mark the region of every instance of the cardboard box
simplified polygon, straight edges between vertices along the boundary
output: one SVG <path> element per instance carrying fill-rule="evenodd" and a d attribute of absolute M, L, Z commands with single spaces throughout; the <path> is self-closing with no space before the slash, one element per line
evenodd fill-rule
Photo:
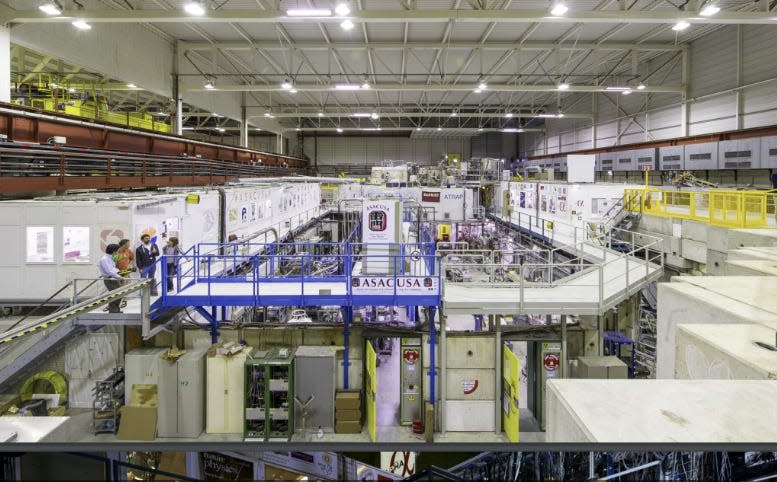
<path fill-rule="evenodd" d="M 361 410 L 336 410 L 335 419 L 337 422 L 360 421 L 361 419 Z"/>
<path fill-rule="evenodd" d="M 335 425 L 335 433 L 361 433 L 362 429 L 362 423 L 357 421 L 352 421 L 342 422 L 338 421 Z"/>
<path fill-rule="evenodd" d="M 126 406 L 122 408 L 121 419 L 118 432 L 116 438 L 119 440 L 153 441 L 156 437 L 157 407 L 136 407 Z"/>
<path fill-rule="evenodd" d="M 578 357 L 576 374 L 578 378 L 593 379 L 623 379 L 628 378 L 628 368 L 626 364 L 615 356 L 605 356 L 603 357 L 595 356 Z"/>
<path fill-rule="evenodd" d="M 360 391 L 356 390 L 351 390 L 347 391 L 336 391 L 335 406 L 336 410 L 360 410 L 361 406 Z"/>

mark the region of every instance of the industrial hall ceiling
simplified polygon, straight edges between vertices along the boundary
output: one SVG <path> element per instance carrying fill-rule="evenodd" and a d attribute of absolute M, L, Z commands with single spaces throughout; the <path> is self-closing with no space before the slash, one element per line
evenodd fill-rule
<path fill-rule="evenodd" d="M 482 130 L 540 128 L 548 118 L 589 121 L 596 113 L 574 108 L 576 100 L 600 94 L 614 98 L 625 93 L 644 97 L 685 96 L 690 79 L 682 66 L 687 63 L 688 44 L 728 24 L 776 24 L 777 16 L 770 1 L 594 0 L 567 1 L 459 0 L 209 0 L 198 2 L 178 0 L 61 0 L 54 2 L 0 1 L 0 13 L 10 25 L 83 22 L 89 25 L 136 23 L 175 46 L 182 73 L 178 78 L 181 91 L 205 96 L 212 92 L 231 92 L 241 96 L 248 120 L 272 117 L 283 128 L 325 133 L 353 129 L 411 132 L 415 135 L 473 135 Z M 53 72 L 66 78 L 99 83 L 118 110 L 144 108 L 168 115 L 175 105 L 168 97 L 125 86 L 136 79 L 114 79 L 15 45 L 12 57 L 12 82 L 29 81 L 36 73 Z M 188 125 L 236 128 L 238 119 L 223 119 L 189 104 L 185 118 Z M 50 3 L 59 13 L 38 8 Z"/>

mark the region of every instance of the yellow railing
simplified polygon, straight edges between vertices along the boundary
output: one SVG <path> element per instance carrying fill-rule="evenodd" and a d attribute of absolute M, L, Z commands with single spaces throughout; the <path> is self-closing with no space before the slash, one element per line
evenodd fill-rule
<path fill-rule="evenodd" d="M 732 228 L 761 228 L 768 227 L 769 215 L 775 215 L 775 193 L 771 191 L 722 190 L 718 189 L 705 191 L 683 191 L 671 189 L 643 188 L 639 189 L 625 189 L 626 210 L 650 215 L 703 222 L 711 225 Z"/>

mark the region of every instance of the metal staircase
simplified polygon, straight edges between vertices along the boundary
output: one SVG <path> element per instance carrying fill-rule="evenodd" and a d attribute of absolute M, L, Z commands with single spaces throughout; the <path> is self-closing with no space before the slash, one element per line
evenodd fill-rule
<path fill-rule="evenodd" d="M 26 373 L 29 366 L 45 356 L 50 355 L 63 346 L 65 342 L 85 332 L 85 325 L 100 325 L 109 323 L 108 318 L 125 317 L 125 315 L 108 314 L 102 315 L 102 321 L 79 322 L 79 317 L 111 302 L 125 297 L 149 285 L 149 280 L 132 280 L 126 286 L 79 301 L 79 296 L 95 283 L 92 283 L 74 294 L 73 299 L 77 301 L 65 304 L 51 314 L 20 325 L 27 317 L 23 318 L 9 329 L 0 334 L 0 387 L 11 380 L 18 379 Z M 70 282 L 58 291 L 53 297 L 71 287 L 74 282 Z M 31 313 L 36 312 L 37 307 Z"/>
<path fill-rule="evenodd" d="M 686 171 L 672 179 L 672 184 L 678 186 L 694 187 L 713 188 L 717 188 L 720 186 L 718 184 L 703 180 L 694 176 L 690 171 Z"/>
<path fill-rule="evenodd" d="M 638 312 L 638 321 L 634 328 L 633 338 L 635 341 L 635 346 L 634 355 L 637 366 L 638 378 L 655 378 L 657 333 L 656 321 L 657 297 L 657 287 L 656 282 L 652 282 L 645 287 L 641 292 L 640 306 Z"/>

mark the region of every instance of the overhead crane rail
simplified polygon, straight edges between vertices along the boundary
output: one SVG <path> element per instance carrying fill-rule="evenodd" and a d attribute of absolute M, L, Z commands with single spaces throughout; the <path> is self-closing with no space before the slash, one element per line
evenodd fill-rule
<path fill-rule="evenodd" d="M 156 187 L 160 186 L 220 184 L 236 178 L 294 174 L 298 171 L 291 169 L 185 157 L 148 155 L 89 149 L 81 149 L 7 143 L 0 145 L 0 194 L 49 190 L 76 189 L 99 189 Z"/>

